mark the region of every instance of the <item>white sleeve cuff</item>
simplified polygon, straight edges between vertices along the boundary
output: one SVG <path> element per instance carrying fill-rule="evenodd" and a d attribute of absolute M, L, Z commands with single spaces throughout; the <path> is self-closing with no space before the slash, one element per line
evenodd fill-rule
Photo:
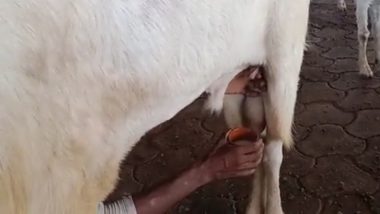
<path fill-rule="evenodd" d="M 99 203 L 97 209 L 97 214 L 137 214 L 137 211 L 131 196 L 126 196 L 122 199 L 106 205 L 102 204 L 104 203 Z"/>

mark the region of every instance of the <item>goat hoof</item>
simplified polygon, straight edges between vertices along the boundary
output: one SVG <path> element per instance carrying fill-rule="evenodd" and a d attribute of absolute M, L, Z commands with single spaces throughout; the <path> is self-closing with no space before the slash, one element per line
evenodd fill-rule
<path fill-rule="evenodd" d="M 374 75 L 372 71 L 368 72 L 369 71 L 365 72 L 360 72 L 361 75 L 368 78 L 372 78 Z"/>
<path fill-rule="evenodd" d="M 360 74 L 364 76 L 369 78 L 373 77 L 373 72 L 369 65 L 368 64 L 363 66 L 360 68 Z"/>
<path fill-rule="evenodd" d="M 373 78 L 374 74 L 372 73 L 367 73 L 369 74 L 365 73 L 367 74 L 360 74 L 363 76 L 370 79 Z"/>

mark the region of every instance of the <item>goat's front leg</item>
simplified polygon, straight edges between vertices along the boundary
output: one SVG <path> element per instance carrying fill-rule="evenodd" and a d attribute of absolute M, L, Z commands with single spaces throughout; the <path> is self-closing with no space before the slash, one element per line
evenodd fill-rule
<path fill-rule="evenodd" d="M 359 49 L 358 63 L 359 69 L 360 74 L 364 75 L 368 77 L 372 77 L 373 76 L 373 72 L 370 67 L 368 63 L 367 56 L 367 46 L 368 40 L 370 33 L 367 26 L 368 26 L 368 13 L 369 3 L 366 1 L 357 1 L 356 10 L 358 37 Z"/>

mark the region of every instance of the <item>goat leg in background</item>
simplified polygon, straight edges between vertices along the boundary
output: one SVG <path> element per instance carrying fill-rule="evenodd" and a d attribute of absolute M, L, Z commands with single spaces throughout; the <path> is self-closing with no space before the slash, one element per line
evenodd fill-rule
<path fill-rule="evenodd" d="M 365 0 L 363 1 L 357 1 L 356 8 L 357 30 L 359 55 L 358 62 L 359 70 L 360 74 L 365 75 L 363 76 L 371 77 L 373 76 L 373 72 L 371 68 L 368 63 L 367 54 L 367 50 L 368 40 L 370 33 L 368 27 L 368 10 L 370 6 L 371 0 Z"/>

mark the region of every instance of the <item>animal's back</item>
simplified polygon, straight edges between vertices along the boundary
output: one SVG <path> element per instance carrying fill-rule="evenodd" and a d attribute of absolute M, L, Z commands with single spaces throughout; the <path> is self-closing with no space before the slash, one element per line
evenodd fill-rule
<path fill-rule="evenodd" d="M 87 0 L 68 1 L 52 0 L 3 0 L 0 12 L 0 120 L 0 213 L 71 213 L 94 213 L 96 203 L 102 200 L 112 189 L 116 181 L 119 163 L 123 157 L 146 131 L 170 118 L 195 98 L 217 79 L 243 65 L 262 62 L 265 57 L 264 41 L 269 1 L 265 0 L 225 0 L 215 4 L 205 0 L 191 1 L 161 1 L 153 4 L 149 1 Z"/>

